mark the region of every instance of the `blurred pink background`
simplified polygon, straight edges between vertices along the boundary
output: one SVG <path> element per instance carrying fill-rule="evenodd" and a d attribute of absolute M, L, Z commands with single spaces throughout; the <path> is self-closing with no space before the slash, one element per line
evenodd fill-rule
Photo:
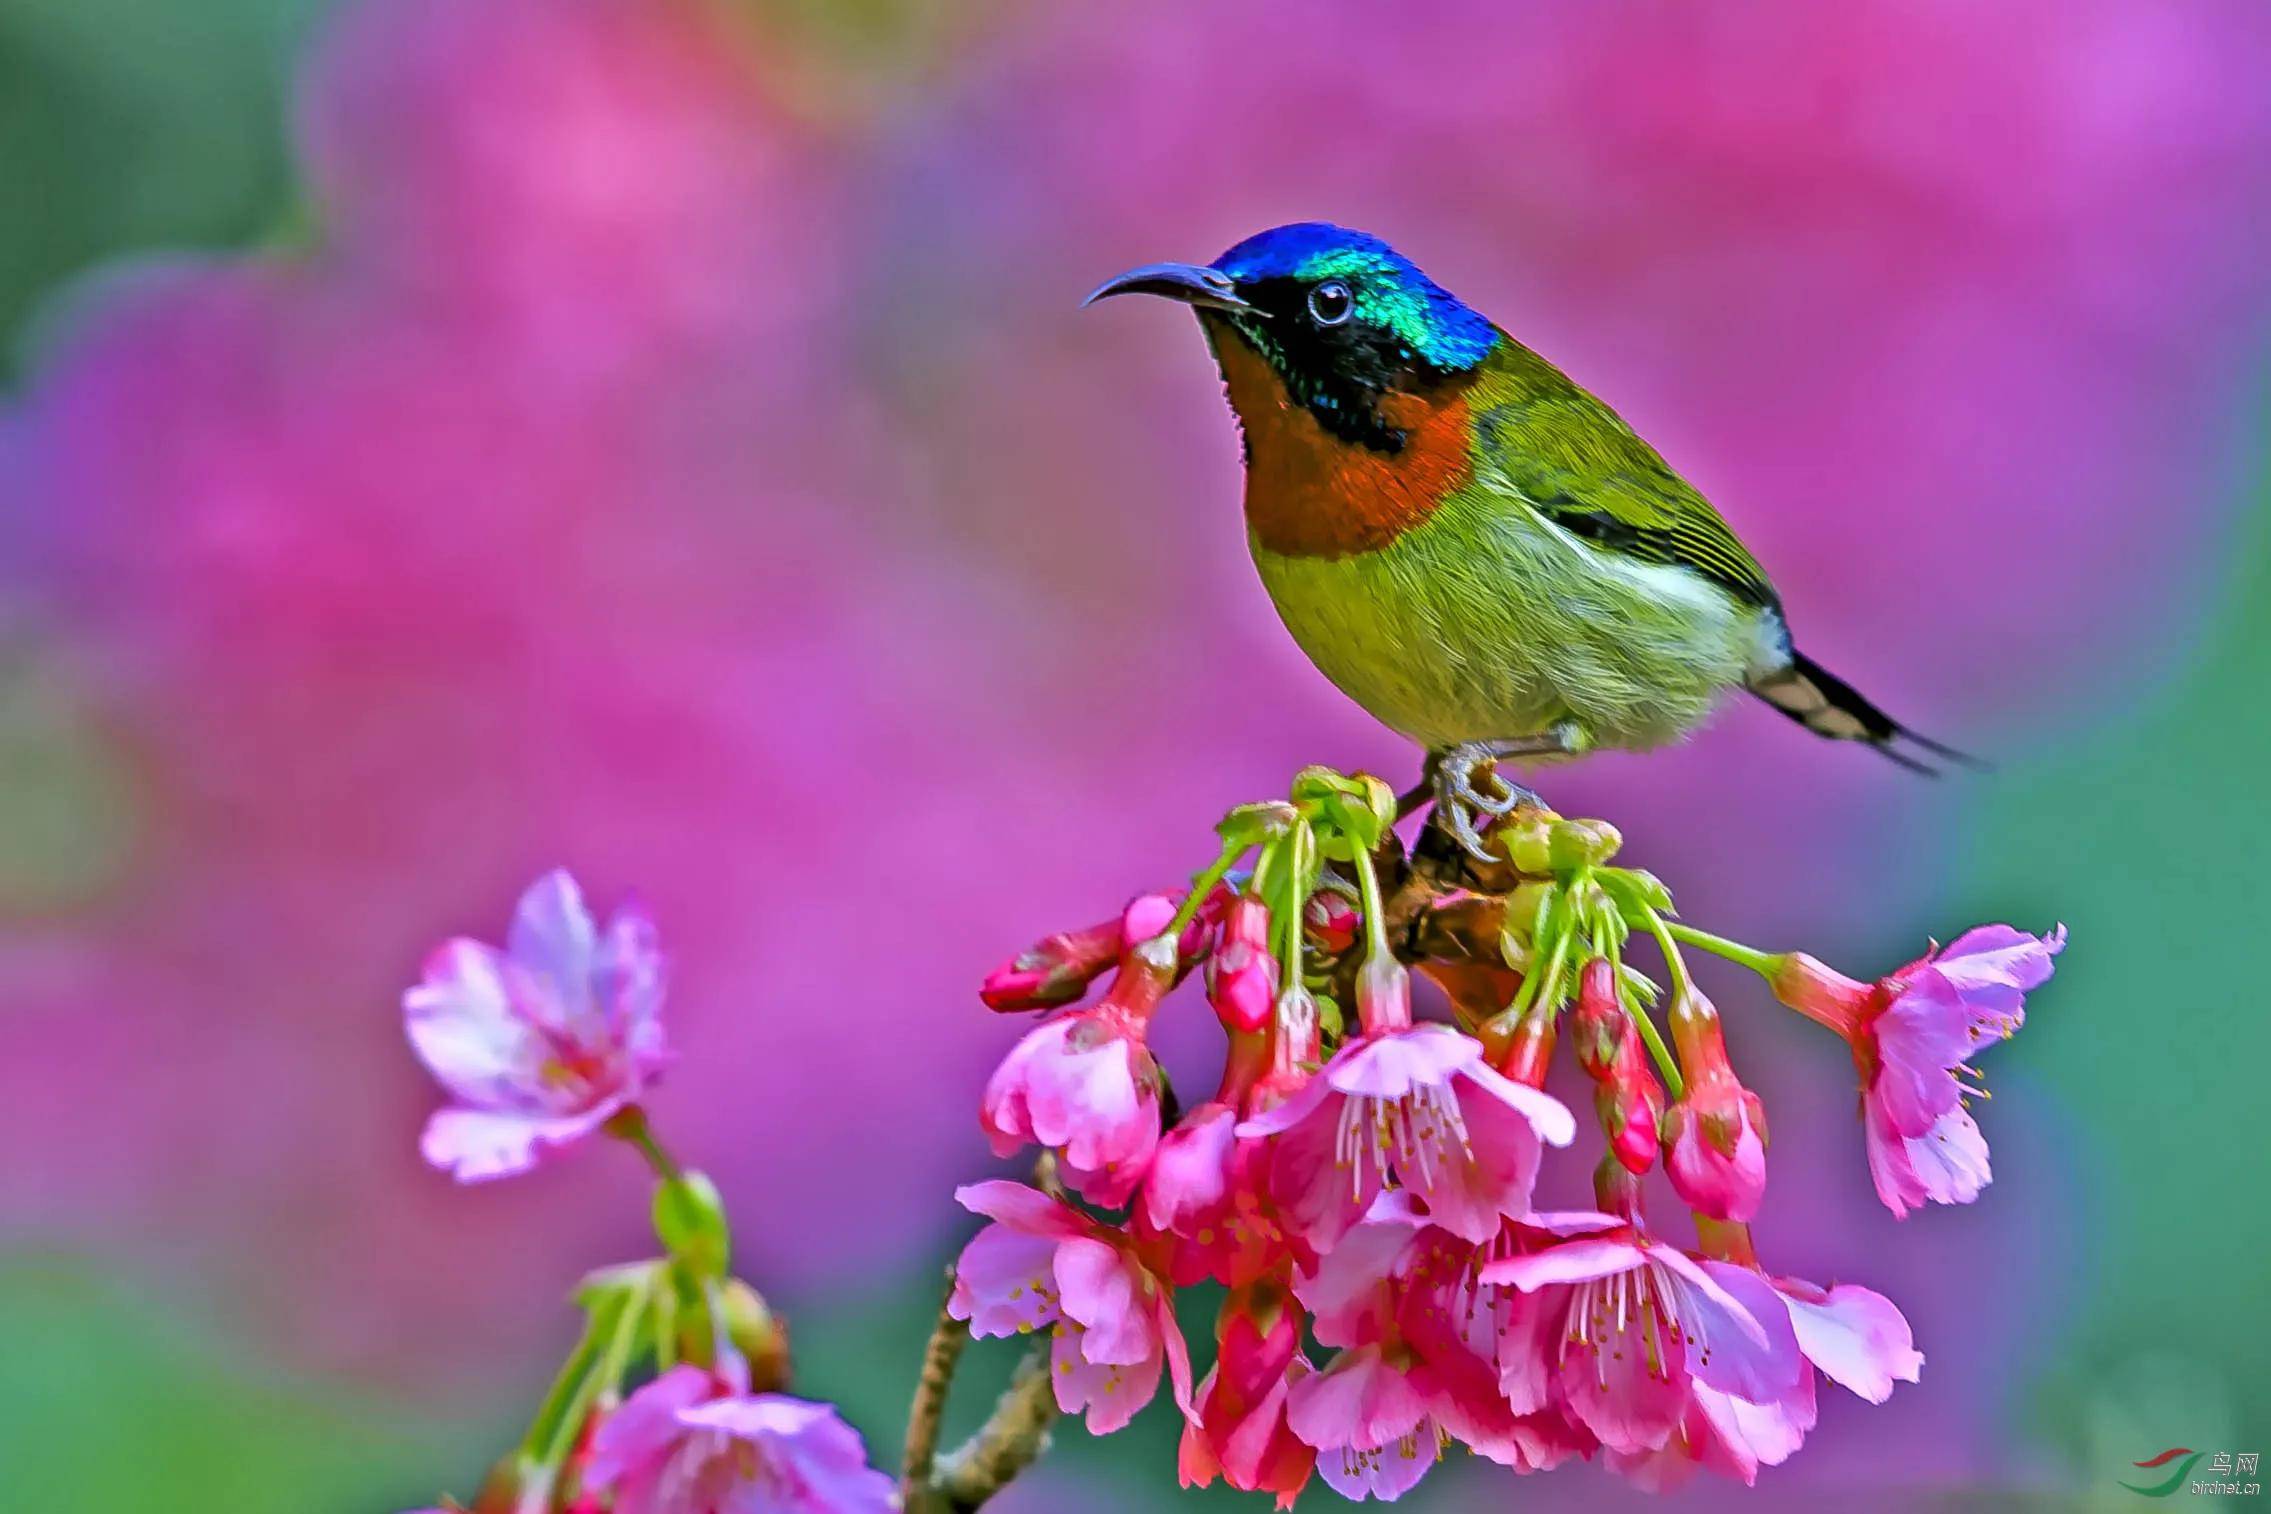
<path fill-rule="evenodd" d="M 371 0 L 312 23 L 291 128 L 306 203 L 299 230 L 263 251 L 142 257 L 84 277 L 52 309 L 0 428 L 6 714 L 32 774 L 0 808 L 39 843 L 0 867 L 4 947 L 0 1241 L 199 1322 L 192 1354 L 402 1427 L 306 1477 L 372 1510 L 469 1483 L 487 1444 L 509 1438 L 565 1338 L 567 1281 L 640 1245 L 637 1171 L 587 1150 L 529 1181 L 462 1192 L 416 1163 L 413 1135 L 435 1095 L 404 1050 L 394 1002 L 432 939 L 497 932 L 521 883 L 564 862 L 604 901 L 637 889 L 673 950 L 677 1066 L 653 1107 L 673 1143 L 718 1176 L 741 1221 L 744 1270 L 811 1320 L 806 1359 L 889 1457 L 934 1267 L 966 1231 L 948 1189 L 991 1168 L 972 1119 L 977 1083 L 1013 1033 L 972 992 L 996 957 L 1203 862 L 1214 816 L 1314 760 L 1408 775 L 1415 758 L 1322 683 L 1278 628 L 1242 550 L 1236 440 L 1198 335 L 1173 311 L 1076 305 L 1099 277 L 1151 258 L 1205 259 L 1262 225 L 1315 216 L 1375 230 L 1615 404 L 1725 509 L 1778 578 L 1806 645 L 1922 728 L 2003 759 L 1998 779 L 1932 788 L 1745 707 L 1679 752 L 1587 764 L 1551 797 L 1608 814 L 1705 924 L 1887 966 L 1989 907 L 2044 927 L 2087 889 L 2069 872 L 1980 897 L 1948 874 L 1966 829 L 2001 800 L 2058 809 L 2032 763 L 2194 655 L 2256 456 L 2271 209 L 2271 12 L 2235 3 L 1438 4 L 879 5 L 861 19 L 670 0 Z M 1860 1275 L 1907 1306 L 1930 1367 L 1885 1410 L 1837 1404 L 1806 1453 L 1747 1502 L 1811 1508 L 1826 1488 L 2067 1486 L 2083 1408 L 2047 1430 L 2024 1409 L 2089 1288 L 2077 1105 L 2026 1074 L 1994 1125 L 2000 1182 L 1976 1208 L 1893 1225 L 1867 1201 L 1843 1057 L 1749 1002 L 1728 1010 L 1776 1115 L 1776 1189 L 1762 1233 L 1793 1272 Z M 1072 1459 L 1016 1507 L 1165 1507 L 1173 1482 L 1160 1434 Z M 1497 1506 L 1503 1483 L 1444 1477 L 1435 1507 Z M 1526 1483 L 1522 1497 L 1599 1500 L 1591 1472 Z M 1208 1077 L 1199 1026 L 1172 1053 Z"/>

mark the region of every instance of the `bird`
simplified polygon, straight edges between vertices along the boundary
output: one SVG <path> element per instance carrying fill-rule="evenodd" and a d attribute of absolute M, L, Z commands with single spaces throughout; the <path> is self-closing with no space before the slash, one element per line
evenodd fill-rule
<path fill-rule="evenodd" d="M 1256 233 L 1208 264 L 1148 263 L 1103 282 L 1083 303 L 1143 293 L 1195 310 L 1243 438 L 1245 526 L 1257 572 L 1287 630 L 1316 667 L 1351 700 L 1427 752 L 1421 789 L 1459 844 L 1487 860 L 1481 823 L 1537 796 L 1519 783 L 1474 781 L 1508 760 L 1527 770 L 1604 749 L 1649 750 L 1686 737 L 1732 692 L 1744 689 L 1821 737 L 1864 744 L 1925 774 L 1978 760 L 1910 729 L 1795 647 L 1781 598 L 1765 571 L 1710 503 L 1609 407 L 1375 236 L 1324 222 L 1299 222 Z"/>

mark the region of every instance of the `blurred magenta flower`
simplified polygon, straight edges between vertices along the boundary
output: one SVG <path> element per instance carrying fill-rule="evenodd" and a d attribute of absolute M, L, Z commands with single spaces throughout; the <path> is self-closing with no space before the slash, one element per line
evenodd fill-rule
<path fill-rule="evenodd" d="M 1067 1413 L 1086 1412 L 1089 1431 L 1101 1435 L 1124 1427 L 1154 1395 L 1164 1365 L 1179 1409 L 1191 1413 L 1192 1378 L 1187 1348 L 1173 1312 L 1173 1289 L 1136 1254 L 1119 1232 L 1031 1188 L 1003 1180 L 958 1187 L 955 1198 L 967 1209 L 992 1220 L 965 1248 L 958 1260 L 950 1310 L 980 1337 L 1015 1335 L 1054 1328 L 1052 1381 L 1059 1406 Z"/>
<path fill-rule="evenodd" d="M 406 1030 L 416 1054 L 457 1103 L 432 1115 L 420 1143 L 425 1160 L 467 1182 L 512 1175 L 532 1168 L 544 1150 L 569 1144 L 592 1132 L 639 1098 L 646 1085 L 670 1061 L 661 1017 L 665 972 L 655 928 L 641 905 L 627 902 L 599 929 L 571 875 L 557 868 L 530 885 L 518 903 L 504 950 L 463 937 L 447 941 L 429 957 L 422 979 L 402 996 Z"/>
<path fill-rule="evenodd" d="M 1781 1001 L 1847 1038 L 1864 1085 L 1863 1115 L 1871 1175 L 1879 1197 L 1898 1218 L 1927 1202 L 1968 1203 L 1992 1180 L 1986 1141 L 1964 1104 L 1973 1087 L 1957 1075 L 1978 1076 L 1968 1061 L 1991 1039 L 2009 1038 L 2024 1022 L 2024 995 L 2049 979 L 2067 938 L 2063 926 L 2041 937 L 2000 924 L 1978 927 L 1871 985 L 1849 979 L 1801 952 L 1774 960 L 1771 981 Z"/>
<path fill-rule="evenodd" d="M 897 1507 L 897 1480 L 871 1467 L 859 1435 L 831 1406 L 776 1393 L 741 1394 L 706 1369 L 682 1364 L 656 1377 L 600 1422 L 583 1475 L 586 1491 L 612 1494 L 612 1514 L 886 1514 Z"/>

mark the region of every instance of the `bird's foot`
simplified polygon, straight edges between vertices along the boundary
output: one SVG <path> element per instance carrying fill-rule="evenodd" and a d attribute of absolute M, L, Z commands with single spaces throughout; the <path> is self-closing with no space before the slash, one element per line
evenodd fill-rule
<path fill-rule="evenodd" d="M 1524 803 L 1540 803 L 1532 791 L 1506 781 L 1494 768 L 1503 748 L 1501 743 L 1468 742 L 1447 749 L 1433 756 L 1430 777 L 1436 811 L 1446 831 L 1473 857 L 1485 863 L 1503 862 L 1484 843 L 1476 816 L 1502 817 Z M 1477 771 L 1489 772 L 1499 793 L 1485 793 L 1474 784 Z"/>

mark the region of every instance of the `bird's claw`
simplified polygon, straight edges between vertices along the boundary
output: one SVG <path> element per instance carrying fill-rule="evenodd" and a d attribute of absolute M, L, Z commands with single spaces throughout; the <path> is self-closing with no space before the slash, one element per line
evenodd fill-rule
<path fill-rule="evenodd" d="M 1523 803 L 1537 803 L 1534 793 L 1498 777 L 1505 794 L 1486 794 L 1474 786 L 1473 776 L 1477 770 L 1495 771 L 1496 753 L 1484 745 L 1454 747 L 1438 758 L 1432 776 L 1436 808 L 1445 828 L 1467 853 L 1486 864 L 1504 861 L 1487 848 L 1475 819 L 1477 813 L 1495 818 L 1507 815 Z"/>

